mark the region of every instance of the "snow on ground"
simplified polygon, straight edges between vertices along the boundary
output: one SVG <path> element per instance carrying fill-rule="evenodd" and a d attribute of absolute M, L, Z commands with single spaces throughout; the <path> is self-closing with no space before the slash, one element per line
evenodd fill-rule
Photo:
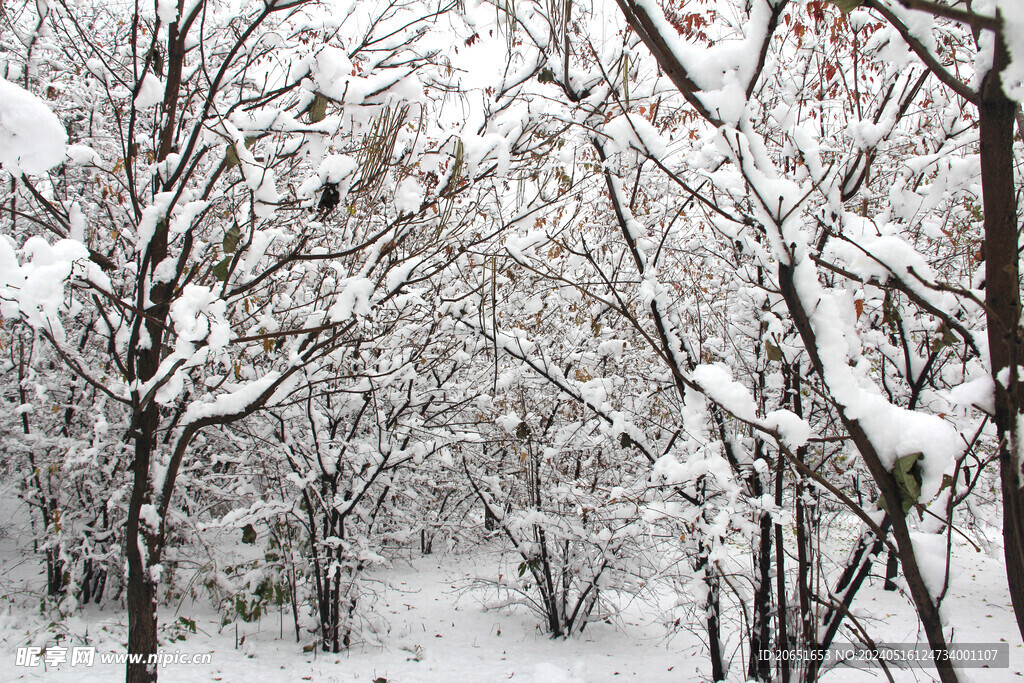
<path fill-rule="evenodd" d="M 257 624 L 239 624 L 238 636 L 245 641 L 236 650 L 233 624 L 219 633 L 219 618 L 208 610 L 201 616 L 184 607 L 178 614 L 195 620 L 198 633 L 181 642 L 165 645 L 166 652 L 213 653 L 213 665 L 173 665 L 161 670 L 161 681 L 223 680 L 228 681 L 256 681 L 260 680 L 373 681 L 381 677 L 391 681 L 487 681 L 506 680 L 543 682 L 613 680 L 691 680 L 695 668 L 687 655 L 663 644 L 664 629 L 637 621 L 619 627 L 594 623 L 579 640 L 553 641 L 537 630 L 531 614 L 483 610 L 480 594 L 465 591 L 475 577 L 488 574 L 495 558 L 489 554 L 465 557 L 427 557 L 397 564 L 386 572 L 388 585 L 375 612 L 387 623 L 384 648 L 364 646 L 345 654 L 303 653 L 295 642 L 288 612 L 284 616 L 284 640 L 280 639 L 279 615 L 273 613 Z M 84 619 L 75 619 L 71 630 L 90 633 L 90 642 L 100 641 L 100 650 L 123 651 L 126 614 L 91 610 Z M 107 681 L 123 677 L 123 667 L 96 665 L 90 669 L 64 667 L 64 671 L 16 668 L 14 680 Z M 34 617 L 12 613 L 0 617 L 0 640 L 8 665 L 15 663 L 15 648 L 25 643 L 24 627 Z M 160 614 L 164 624 L 174 621 L 173 609 Z"/>
<path fill-rule="evenodd" d="M 288 614 L 269 613 L 261 622 L 221 628 L 218 615 L 209 607 L 188 603 L 161 611 L 161 624 L 167 626 L 180 615 L 196 621 L 197 631 L 179 642 L 164 642 L 163 652 L 212 653 L 212 665 L 171 665 L 161 669 L 161 681 L 363 681 L 415 682 L 436 681 L 518 681 L 544 683 L 588 681 L 700 681 L 708 669 L 697 634 L 682 631 L 669 637 L 664 626 L 668 606 L 652 607 L 635 600 L 611 623 L 593 623 L 579 640 L 553 641 L 537 630 L 535 617 L 524 611 L 484 610 L 484 593 L 471 588 L 479 577 L 493 578 L 500 563 L 497 547 L 480 547 L 469 553 L 450 553 L 400 560 L 374 576 L 374 613 L 383 646 L 362 645 L 345 654 L 304 653 L 296 643 Z M 38 612 L 39 564 L 21 547 L 18 518 L 6 517 L 6 534 L 0 541 L 0 680 L 110 681 L 123 679 L 123 665 L 96 663 L 93 667 L 29 668 L 15 666 L 17 648 L 61 631 L 67 633 L 64 645 L 94 644 L 103 652 L 124 652 L 127 618 L 124 612 L 90 607 L 56 628 Z M 1024 652 L 1017 634 L 1001 562 L 961 544 L 953 554 L 962 571 L 955 579 L 946 608 L 956 624 L 958 642 L 997 642 L 1004 637 L 1011 645 L 1011 669 L 970 671 L 964 681 L 1022 681 Z M 917 641 L 920 634 L 906 599 L 882 589 L 881 579 L 864 589 L 855 604 L 855 613 L 877 639 L 892 642 Z M 835 670 L 822 677 L 829 682 L 885 681 L 880 672 Z M 894 671 L 896 681 L 931 681 L 934 677 L 925 671 Z M 733 663 L 732 680 L 742 680 L 739 654 Z M 836 538 L 833 542 L 846 544 L 851 538 Z"/>

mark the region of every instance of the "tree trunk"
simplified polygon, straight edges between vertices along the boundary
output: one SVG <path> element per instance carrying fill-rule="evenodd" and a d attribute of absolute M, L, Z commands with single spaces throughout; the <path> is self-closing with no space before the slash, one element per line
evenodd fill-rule
<path fill-rule="evenodd" d="M 151 548 L 141 524 L 140 513 L 143 506 L 150 503 L 152 498 L 152 487 L 149 476 L 152 442 L 150 435 L 154 433 L 157 416 L 155 410 L 151 408 L 141 417 L 136 440 L 133 487 L 126 525 L 125 549 L 128 566 L 127 604 L 129 620 L 128 653 L 138 661 L 127 660 L 126 669 L 126 683 L 150 683 L 157 680 L 155 658 L 157 647 L 156 589 L 150 571 L 150 556 Z M 147 661 L 151 656 L 155 656 L 152 665 Z"/>
<path fill-rule="evenodd" d="M 784 652 L 789 649 L 786 584 L 784 534 L 783 525 L 778 523 L 775 527 L 775 561 L 777 604 L 776 643 L 778 650 Z M 782 508 L 785 466 L 785 462 L 780 452 L 777 456 L 777 465 L 775 487 L 775 503 L 777 507 Z M 780 683 L 790 683 L 790 662 L 785 656 L 778 659 Z"/>
<path fill-rule="evenodd" d="M 704 538 L 700 543 L 700 552 L 694 564 L 695 571 L 701 573 L 707 590 L 707 598 L 703 606 L 707 633 L 712 672 L 712 680 L 716 682 L 725 680 L 728 670 L 724 657 L 721 635 L 720 610 L 720 586 L 716 568 L 710 561 L 711 544 L 709 538 Z M 709 512 L 705 509 L 704 514 L 704 521 L 710 525 Z M 701 501 L 705 500 L 702 482 L 701 495 Z"/>
<path fill-rule="evenodd" d="M 719 584 L 715 569 L 708 559 L 709 547 L 705 543 L 702 551 L 696 562 L 695 569 L 699 572 L 703 572 L 703 580 L 707 589 L 707 598 L 703 606 L 707 633 L 712 672 L 712 680 L 716 682 L 725 680 L 727 671 L 724 660 L 720 629 L 720 612 Z"/>
<path fill-rule="evenodd" d="M 771 680 L 771 659 L 761 657 L 761 651 L 770 647 L 771 579 L 772 547 L 772 520 L 770 514 L 762 513 L 759 522 L 759 532 L 756 549 L 754 553 L 755 567 L 755 587 L 752 610 L 753 620 L 750 639 L 750 651 L 747 678 L 765 682 Z"/>
<path fill-rule="evenodd" d="M 906 519 L 896 514 L 888 516 L 892 521 L 892 536 L 896 541 L 905 580 L 930 646 L 934 650 L 947 650 L 948 646 L 937 604 L 928 591 L 914 549 Z M 858 418 L 851 417 L 841 404 L 837 404 L 839 415 L 862 459 L 872 475 L 890 511 L 900 509 L 901 501 L 899 490 L 894 475 L 885 466 L 874 444 Z M 826 374 L 819 350 L 815 331 L 804 305 L 797 292 L 794 280 L 794 265 L 780 262 L 778 270 L 780 290 L 817 374 L 824 378 Z M 942 683 L 955 683 L 960 679 L 949 661 L 937 659 L 935 665 Z"/>
<path fill-rule="evenodd" d="M 141 518 L 142 507 L 154 504 L 154 484 L 150 477 L 151 464 L 158 441 L 160 418 L 159 408 L 153 401 L 142 407 L 143 397 L 136 391 L 133 395 L 135 422 L 131 434 L 135 441 L 132 490 L 126 526 L 125 549 L 128 566 L 128 600 L 129 622 L 128 653 L 138 661 L 127 661 L 126 680 L 130 683 L 152 682 L 157 680 L 155 657 L 157 650 L 156 588 L 151 571 L 162 549 L 160 530 L 144 528 Z M 168 291 L 166 285 L 152 286 L 150 298 L 155 304 L 148 308 L 146 322 L 138 322 L 130 343 L 136 354 L 133 360 L 140 385 L 151 380 L 159 369 L 164 338 L 163 325 L 168 313 Z M 144 277 L 146 265 L 160 263 L 167 254 L 167 239 L 166 222 L 162 222 L 151 239 L 149 256 L 143 261 L 140 277 Z M 144 325 L 150 341 L 149 348 L 138 349 L 140 327 Z M 145 284 L 139 284 L 140 293 L 145 291 Z M 153 664 L 144 661 L 153 655 Z M 164 476 L 173 477 L 170 471 Z"/>
<path fill-rule="evenodd" d="M 135 561 L 129 560 L 129 574 L 127 592 L 129 627 L 128 652 L 141 661 L 128 661 L 126 672 L 126 683 L 150 683 L 157 680 L 155 657 L 157 650 L 157 627 L 155 587 L 148 575 L 148 571 L 136 557 Z M 154 663 L 149 663 L 150 658 Z"/>
<path fill-rule="evenodd" d="M 802 647 L 808 650 L 818 644 L 812 605 L 812 590 L 811 583 L 813 571 L 811 566 L 813 554 L 811 546 L 812 526 L 811 516 L 807 510 L 803 497 L 807 487 L 801 478 L 796 485 L 795 521 L 797 541 L 797 590 L 799 606 L 799 640 Z M 815 660 L 810 660 L 805 663 L 809 670 L 814 668 Z M 803 460 L 805 448 L 800 448 L 797 453 L 798 457 Z"/>
<path fill-rule="evenodd" d="M 1013 135 L 1015 106 L 1002 90 L 1000 76 L 1009 61 L 1006 43 L 997 31 L 993 66 L 982 82 L 979 107 L 980 123 L 980 149 L 984 213 L 985 298 L 988 311 L 988 336 L 992 376 L 995 388 L 995 421 L 999 442 L 999 457 L 1003 506 L 1004 553 L 1009 590 L 1020 633 L 1024 638 L 1024 583 L 1019 579 L 1024 573 L 1024 494 L 1021 488 L 1020 436 L 1017 421 L 1022 405 L 1022 389 L 1018 366 L 1021 361 L 1019 266 L 1017 210 L 1014 192 Z"/>
<path fill-rule="evenodd" d="M 897 585 L 894 580 L 898 575 L 898 570 L 899 564 L 897 555 L 891 551 L 888 554 L 886 569 L 886 575 L 884 585 L 884 590 L 889 591 L 897 591 Z"/>

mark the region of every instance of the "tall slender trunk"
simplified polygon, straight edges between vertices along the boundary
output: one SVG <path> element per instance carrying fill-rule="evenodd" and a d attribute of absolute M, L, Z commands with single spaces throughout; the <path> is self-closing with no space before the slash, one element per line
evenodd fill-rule
<path fill-rule="evenodd" d="M 779 651 L 784 652 L 789 649 L 785 563 L 784 532 L 782 524 L 776 524 L 775 529 L 775 562 L 777 605 L 776 644 Z M 775 503 L 778 508 L 782 508 L 785 467 L 785 462 L 780 452 L 777 457 L 777 464 L 775 484 Z M 778 659 L 779 667 L 779 677 L 780 683 L 790 683 L 790 664 L 788 658 L 782 657 Z"/>
<path fill-rule="evenodd" d="M 1006 45 L 1001 32 L 997 32 L 993 66 L 982 82 L 979 105 L 980 125 L 980 149 L 984 215 L 984 252 L 986 268 L 985 298 L 988 311 L 988 336 L 992 376 L 995 388 L 995 421 L 999 442 L 999 457 L 1003 506 L 1004 553 L 1010 594 L 1020 633 L 1024 638 L 1024 583 L 1019 578 L 1024 575 L 1024 492 L 1021 487 L 1020 435 L 1018 421 L 1024 403 L 1019 365 L 1021 361 L 1021 317 L 1017 209 L 1014 191 L 1013 134 L 1015 105 L 1003 92 L 1000 76 L 1010 61 Z"/>
<path fill-rule="evenodd" d="M 705 619 L 712 670 L 712 680 L 716 682 L 725 680 L 727 672 L 721 638 L 720 615 L 720 593 L 719 580 L 714 567 L 709 561 L 709 548 L 705 545 L 696 563 L 696 569 L 703 572 L 703 578 L 707 591 L 707 598 L 704 605 Z"/>
<path fill-rule="evenodd" d="M 796 490 L 795 519 L 797 542 L 797 578 L 800 624 L 800 637 L 802 646 L 806 648 L 817 644 L 814 619 L 812 609 L 811 565 L 813 553 L 810 546 L 811 538 L 809 532 L 811 525 L 808 512 L 803 499 L 806 487 L 802 479 L 797 484 Z M 804 453 L 798 452 L 798 456 L 802 458 Z"/>
<path fill-rule="evenodd" d="M 143 406 L 143 398 L 137 390 L 133 396 L 135 453 L 132 490 L 128 514 L 125 539 L 128 564 L 129 653 L 133 655 L 155 655 L 157 650 L 156 586 L 151 571 L 162 550 L 162 539 L 159 530 L 144 528 L 140 518 L 142 506 L 154 504 L 155 485 L 150 476 L 151 465 L 158 442 L 160 419 L 159 405 L 151 401 Z M 146 310 L 146 320 L 137 322 L 130 344 L 135 350 L 133 359 L 136 377 L 140 386 L 153 379 L 159 370 L 165 343 L 164 324 L 168 316 L 171 291 L 166 284 L 154 284 L 146 297 L 147 269 L 151 270 L 168 255 L 167 221 L 161 221 L 154 233 L 140 270 L 139 309 L 147 298 L 153 303 Z M 126 678 L 129 683 L 157 681 L 156 665 L 128 661 Z M 150 341 L 148 347 L 139 348 L 140 331 L 143 326 Z M 174 477 L 169 470 L 166 477 Z"/>
<path fill-rule="evenodd" d="M 144 659 L 157 653 L 156 587 L 151 570 L 162 550 L 163 539 L 159 530 L 143 528 L 140 518 L 142 507 L 154 503 L 154 483 L 150 478 L 150 468 L 158 442 L 160 419 L 159 407 L 151 401 L 144 405 L 142 395 L 136 391 L 133 395 L 133 428 L 130 433 L 135 442 L 132 491 L 128 513 L 125 538 L 128 575 L 127 597 L 129 616 L 128 653 Z M 169 283 L 153 282 L 152 272 L 168 255 L 167 217 L 163 217 L 157 225 L 139 265 L 136 307 L 146 315 L 136 317 L 129 342 L 130 354 L 129 370 L 134 376 L 127 378 L 142 386 L 157 374 L 165 347 L 165 325 L 174 288 Z M 176 21 L 168 29 L 168 79 L 163 108 L 165 117 L 161 131 L 157 160 L 164 161 L 173 147 L 177 101 L 184 58 L 184 47 Z M 151 683 L 157 680 L 157 666 L 129 660 L 126 666 L 126 680 L 130 683 Z M 125 168 L 131 182 L 134 160 L 126 157 Z M 142 328 L 148 338 L 148 344 L 142 344 Z M 166 476 L 173 482 L 174 474 L 169 470 Z"/>
<path fill-rule="evenodd" d="M 831 645 L 856 594 L 868 576 L 877 556 L 884 549 L 885 539 L 866 528 L 862 533 L 849 558 L 843 571 L 830 592 L 847 611 L 837 606 L 829 606 L 819 622 L 817 647 L 826 648 Z M 823 662 L 817 660 L 809 663 L 805 671 L 804 680 L 810 683 L 817 680 L 820 667 Z M 891 521 L 887 515 L 879 525 L 882 531 L 886 532 L 891 525 Z"/>
<path fill-rule="evenodd" d="M 131 683 L 150 683 L 157 680 L 156 666 L 144 660 L 157 654 L 156 587 L 150 571 L 152 546 L 147 532 L 142 528 L 140 514 L 143 506 L 152 503 L 152 483 L 149 476 L 152 453 L 158 417 L 155 407 L 150 407 L 141 417 L 137 426 L 133 484 L 127 519 L 125 538 L 125 549 L 128 567 L 127 604 L 129 621 L 128 652 L 133 655 L 141 655 L 142 661 L 128 661 L 126 665 L 126 682 Z"/>
<path fill-rule="evenodd" d="M 728 669 L 725 662 L 721 636 L 720 607 L 720 586 L 716 568 L 710 560 L 711 542 L 706 536 L 700 540 L 700 552 L 694 563 L 695 572 L 702 573 L 707 593 L 707 597 L 703 605 L 708 641 L 712 672 L 712 680 L 716 682 L 725 680 Z M 701 482 L 700 498 L 703 503 L 705 497 L 704 484 Z M 708 511 L 704 510 L 704 521 L 710 525 L 711 520 Z"/>
<path fill-rule="evenodd" d="M 759 529 L 756 546 L 753 550 L 754 567 L 753 577 L 754 589 L 748 671 L 748 678 L 767 682 L 771 676 L 771 659 L 761 656 L 763 650 L 769 647 L 771 640 L 771 603 L 772 591 L 771 578 L 773 527 L 772 517 L 766 512 L 761 512 L 758 521 Z M 759 413 L 764 414 L 767 408 L 766 393 L 766 382 L 767 364 L 766 351 L 760 341 L 756 345 L 758 357 L 765 360 L 757 373 L 756 392 Z M 752 469 L 747 476 L 750 495 L 759 498 L 765 493 L 766 486 L 758 472 Z M 757 437 L 755 444 L 754 460 L 764 460 L 765 454 L 765 442 Z M 761 287 L 764 283 L 764 268 L 757 266 L 757 282 Z M 762 306 L 762 312 L 767 311 L 767 303 Z"/>
<path fill-rule="evenodd" d="M 795 490 L 795 528 L 797 540 L 797 592 L 799 611 L 799 647 L 809 648 L 817 644 L 811 602 L 811 553 L 808 515 L 804 501 L 805 484 L 802 475 L 797 482 Z M 800 368 L 796 366 L 790 374 L 790 387 L 793 404 L 793 412 L 799 417 L 803 417 Z M 797 449 L 795 455 L 802 464 L 806 460 L 807 448 L 804 446 Z M 814 668 L 814 662 L 805 662 L 804 681 L 809 671 Z"/>
<path fill-rule="evenodd" d="M 750 654 L 747 675 L 749 679 L 765 682 L 771 679 L 771 659 L 761 657 L 761 651 L 769 647 L 771 638 L 770 631 L 771 609 L 772 521 L 770 514 L 763 513 L 760 518 L 757 545 L 754 555 L 755 564 L 754 573 L 755 589 L 753 599 L 753 620 L 750 639 Z"/>

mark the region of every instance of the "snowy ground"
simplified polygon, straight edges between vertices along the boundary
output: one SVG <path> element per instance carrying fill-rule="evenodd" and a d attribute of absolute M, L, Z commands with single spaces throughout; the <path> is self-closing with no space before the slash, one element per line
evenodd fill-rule
<path fill-rule="evenodd" d="M 664 625 L 666 610 L 632 602 L 612 624 L 594 623 L 579 640 L 552 641 L 537 630 L 535 617 L 524 611 L 484 610 L 482 593 L 468 589 L 477 577 L 493 577 L 498 560 L 495 549 L 482 549 L 470 554 L 442 554 L 398 562 L 378 575 L 375 615 L 383 646 L 361 646 L 346 654 L 305 653 L 295 642 L 288 615 L 271 614 L 259 623 L 221 628 L 216 613 L 205 607 L 184 604 L 176 615 L 195 620 L 198 632 L 182 641 L 165 644 L 165 652 L 212 653 L 211 665 L 170 665 L 160 672 L 163 681 L 378 681 L 532 681 L 548 683 L 563 681 L 699 681 L 707 667 L 697 635 L 683 632 L 668 636 Z M 961 568 L 946 608 L 958 625 L 958 642 L 998 642 L 1002 637 L 1011 643 L 1011 668 L 998 670 L 972 669 L 965 681 L 1021 681 L 1024 659 L 1005 587 L 1001 563 L 962 545 L 955 554 Z M 31 583 L 39 580 L 35 563 L 16 559 L 17 538 L 0 539 L 6 564 L 0 578 L 0 597 L 6 605 L 0 615 L 0 680 L 109 681 L 123 678 L 123 666 L 96 664 L 92 667 L 30 668 L 16 666 L 15 649 L 60 630 L 31 608 Z M 879 640 L 902 642 L 918 640 L 917 624 L 905 599 L 882 590 L 880 583 L 866 587 L 856 604 L 856 614 Z M 67 645 L 87 643 L 98 646 L 100 652 L 124 652 L 126 616 L 116 611 L 91 609 L 66 623 Z M 885 681 L 883 674 L 845 670 L 829 672 L 824 681 Z M 895 671 L 897 681 L 932 681 L 928 672 Z M 162 624 L 170 624 L 177 618 L 173 609 L 161 613 Z M 740 680 L 741 663 L 737 654 L 733 680 Z"/>
<path fill-rule="evenodd" d="M 476 557 L 429 557 L 395 565 L 390 570 L 375 611 L 384 624 L 384 647 L 363 646 L 343 655 L 301 652 L 285 614 L 283 639 L 278 615 L 274 614 L 256 624 L 241 624 L 237 636 L 245 641 L 236 649 L 233 625 L 220 632 L 218 617 L 211 612 L 201 616 L 184 608 L 180 613 L 196 620 L 198 633 L 164 648 L 192 653 L 211 652 L 214 660 L 211 666 L 171 665 L 161 672 L 162 681 L 224 680 L 249 681 L 277 679 L 275 671 L 287 671 L 287 680 L 346 681 L 373 681 L 382 677 L 390 681 L 498 681 L 692 680 L 696 674 L 692 654 L 665 643 L 663 626 L 640 623 L 640 610 L 617 627 L 594 623 L 581 639 L 566 642 L 552 641 L 537 630 L 534 617 L 524 612 L 484 611 L 480 595 L 466 589 L 475 577 L 489 574 L 494 558 L 487 554 Z M 74 632 L 90 632 L 90 641 L 109 651 L 124 651 L 125 614 L 94 611 L 70 626 Z M 64 671 L 4 667 L 16 680 L 109 681 L 124 676 L 122 667 L 96 665 L 89 669 L 64 667 Z M 0 637 L 7 665 L 14 665 L 16 647 L 26 642 L 24 627 L 36 623 L 34 616 L 11 611 L 0 618 Z M 173 611 L 161 615 L 167 624 L 173 621 Z M 478 559 L 490 560 L 486 566 L 478 567 Z"/>

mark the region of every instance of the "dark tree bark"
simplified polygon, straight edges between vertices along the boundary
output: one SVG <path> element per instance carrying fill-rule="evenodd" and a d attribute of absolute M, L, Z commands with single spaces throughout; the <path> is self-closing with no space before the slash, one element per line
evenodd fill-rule
<path fill-rule="evenodd" d="M 753 619 L 750 642 L 750 656 L 747 677 L 759 681 L 771 681 L 771 660 L 760 656 L 761 650 L 769 648 L 771 641 L 770 621 L 771 617 L 771 592 L 772 538 L 772 520 L 770 515 L 762 514 L 759 521 L 759 532 L 756 550 L 754 554 L 755 562 L 755 586 L 753 612 Z"/>
<path fill-rule="evenodd" d="M 145 411 L 136 428 L 135 437 L 136 442 L 133 481 L 125 534 L 125 549 L 128 566 L 127 603 L 129 622 L 128 652 L 137 659 L 146 660 L 157 653 L 156 587 L 150 572 L 151 562 L 150 555 L 153 549 L 151 532 L 145 532 L 142 528 L 140 513 L 144 505 L 151 504 L 153 490 L 149 474 L 150 464 L 158 420 L 155 408 Z M 131 661 L 127 661 L 126 678 L 127 683 L 148 683 L 157 679 L 156 666 L 144 661 Z M 148 369 L 145 360 L 140 360 L 139 367 L 144 371 Z M 150 379 L 155 371 L 155 366 L 147 376 L 143 375 L 143 381 Z"/>
<path fill-rule="evenodd" d="M 1024 491 L 1021 487 L 1020 435 L 1017 422 L 1023 404 L 1021 378 L 1018 368 L 1021 361 L 1021 317 L 1017 209 L 1014 191 L 1013 136 L 1015 105 L 1005 94 L 1001 86 L 1001 75 L 1009 62 L 1007 47 L 1001 32 L 997 30 L 993 66 L 982 82 L 979 101 L 981 170 L 983 189 L 984 226 L 985 284 L 991 369 L 995 390 L 995 421 L 998 436 L 1004 527 L 1004 551 L 1009 590 L 1019 629 L 1024 638 L 1024 530 Z"/>
<path fill-rule="evenodd" d="M 705 620 L 712 671 L 712 681 L 725 681 L 728 669 L 725 663 L 721 638 L 720 615 L 720 585 L 716 570 L 709 560 L 710 543 L 702 543 L 702 550 L 695 564 L 695 570 L 703 572 L 704 580 L 708 592 L 708 596 L 703 606 L 705 614 Z"/>
<path fill-rule="evenodd" d="M 884 583 L 884 590 L 889 591 L 897 591 L 897 586 L 894 580 L 898 575 L 898 569 L 899 565 L 898 556 L 894 553 L 890 551 L 887 558 L 885 582 Z"/>
<path fill-rule="evenodd" d="M 783 652 L 789 649 L 785 563 L 784 531 L 782 525 L 778 523 L 775 527 L 775 560 L 777 607 L 777 621 L 776 625 L 778 650 Z M 781 453 L 778 454 L 775 484 L 775 505 L 781 508 L 783 500 L 783 492 L 785 480 L 785 461 Z M 778 662 L 780 683 L 790 683 L 790 664 L 788 658 L 782 657 Z"/>

